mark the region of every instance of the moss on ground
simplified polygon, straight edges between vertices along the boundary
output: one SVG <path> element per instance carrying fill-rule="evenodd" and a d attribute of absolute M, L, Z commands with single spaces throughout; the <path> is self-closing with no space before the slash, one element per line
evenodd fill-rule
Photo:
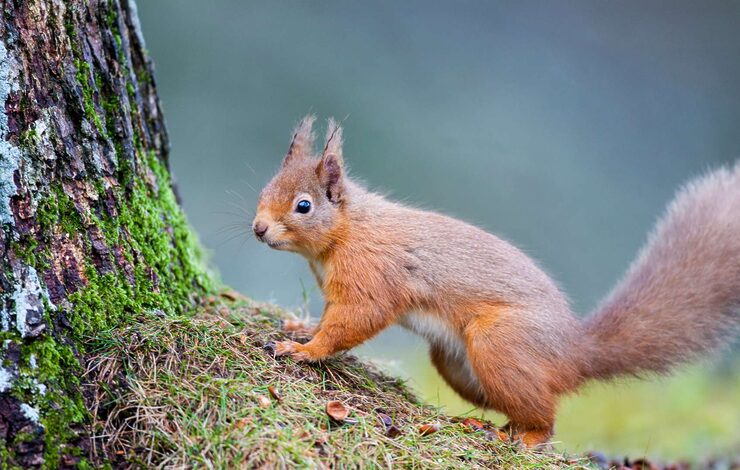
<path fill-rule="evenodd" d="M 289 359 L 275 359 L 264 344 L 283 337 L 278 326 L 285 313 L 271 306 L 255 304 L 245 299 L 234 303 L 217 296 L 196 316 L 170 316 L 146 315 L 130 325 L 108 332 L 87 343 L 88 350 L 93 354 L 83 380 L 96 390 L 91 408 L 97 410 L 95 449 L 97 457 L 109 456 L 116 463 L 132 463 L 145 466 L 232 468 L 316 467 L 499 468 L 581 468 L 586 462 L 554 453 L 524 451 L 515 444 L 502 442 L 492 430 L 475 431 L 433 408 L 420 404 L 403 384 L 346 355 L 315 365 L 298 364 Z M 325 412 L 326 402 L 338 399 L 350 409 L 350 419 L 342 425 L 331 420 Z M 419 434 L 419 425 L 439 422 L 441 430 L 425 437 Z M 380 413 L 388 415 L 400 433 L 391 437 Z"/>

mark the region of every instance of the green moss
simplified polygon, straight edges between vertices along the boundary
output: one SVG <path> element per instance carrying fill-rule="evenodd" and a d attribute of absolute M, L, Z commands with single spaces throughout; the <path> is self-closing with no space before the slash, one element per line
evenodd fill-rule
<path fill-rule="evenodd" d="M 109 28 L 114 28 L 116 24 L 117 17 L 116 13 L 115 6 L 112 0 L 107 1 L 106 23 Z"/>
<path fill-rule="evenodd" d="M 77 465 L 78 470 L 86 470 L 94 468 L 87 459 L 84 458 L 83 457 Z"/>
<path fill-rule="evenodd" d="M 71 444 L 78 435 L 77 429 L 90 419 L 81 391 L 80 377 L 83 371 L 79 359 L 85 356 L 85 340 L 131 321 L 141 313 L 159 311 L 169 314 L 186 314 L 196 298 L 213 291 L 214 286 L 203 264 L 199 245 L 175 199 L 168 170 L 157 154 L 145 148 L 138 126 L 134 124 L 133 151 L 123 142 L 115 126 L 128 111 L 134 121 L 139 117 L 136 102 L 138 81 L 149 77 L 147 70 L 135 72 L 138 79 L 130 80 L 130 65 L 126 63 L 116 9 L 110 4 L 105 18 L 113 35 L 131 109 L 124 109 L 124 99 L 85 59 L 76 32 L 76 21 L 71 7 L 65 15 L 64 25 L 71 44 L 76 79 L 82 90 L 82 112 L 100 135 L 113 145 L 116 156 L 115 185 L 90 169 L 84 182 L 100 196 L 87 199 L 88 205 L 76 205 L 60 182 L 50 183 L 36 202 L 36 219 L 38 230 L 11 244 L 14 253 L 25 263 L 43 274 L 59 254 L 50 251 L 58 242 L 75 244 L 83 253 L 84 286 L 67 295 L 67 302 L 55 308 L 45 299 L 45 318 L 48 328 L 42 337 L 24 342 L 15 331 L 0 333 L 0 340 L 14 341 L 21 345 L 22 362 L 19 366 L 19 377 L 12 385 L 11 394 L 22 402 L 39 409 L 40 423 L 44 429 L 46 469 L 57 467 L 62 454 L 82 456 L 82 451 Z M 97 229 L 101 231 L 110 250 L 110 269 L 100 270 L 93 263 L 93 249 L 88 234 Z M 20 134 L 21 148 L 28 152 L 35 151 L 38 136 L 35 130 L 29 129 Z M 8 467 L 13 455 L 4 442 L 0 442 L 0 469 Z M 70 323 L 70 330 L 52 330 L 62 316 Z M 82 469 L 91 465 L 84 458 L 79 465 Z M 104 201 L 116 201 L 112 209 Z"/>
<path fill-rule="evenodd" d="M 120 204 L 115 218 L 104 212 L 89 217 L 102 230 L 109 245 L 122 247 L 125 259 L 134 264 L 134 284 L 130 283 L 122 268 L 101 274 L 91 265 L 86 268 L 87 286 L 68 296 L 74 311 L 69 315 L 77 348 L 82 348 L 82 340 L 124 323 L 137 313 L 159 310 L 169 314 L 182 313 L 188 310 L 194 296 L 213 290 L 213 285 L 201 261 L 200 249 L 173 194 L 168 172 L 153 153 L 148 153 L 147 163 L 154 176 L 154 185 L 150 185 L 145 178 L 136 175 L 131 190 L 121 187 L 115 188 Z M 45 414 L 47 433 L 57 442 L 64 442 L 66 424 L 82 422 L 87 413 L 80 395 L 71 394 L 67 402 L 59 404 L 59 408 L 67 411 L 60 414 L 61 420 Z M 50 351 L 43 351 L 48 375 L 53 378 L 66 371 L 70 361 L 76 360 L 71 348 L 61 348 L 59 357 L 50 356 Z M 66 222 L 67 227 L 81 219 L 72 205 L 64 203 L 64 198 L 57 195 L 57 205 L 49 205 L 57 210 L 57 220 Z M 61 390 L 77 390 L 78 384 L 73 377 L 59 384 Z M 57 457 L 54 442 L 47 442 L 47 461 L 54 462 Z M 104 192 L 103 186 L 99 183 L 97 191 Z M 63 396 L 54 396 L 61 401 Z"/>
<path fill-rule="evenodd" d="M 37 261 L 35 252 L 36 252 L 38 245 L 36 239 L 29 235 L 25 234 L 17 241 L 11 239 L 10 245 L 12 250 L 18 258 L 28 265 L 32 266 L 36 266 Z"/>
<path fill-rule="evenodd" d="M 57 226 L 65 233 L 71 235 L 79 233 L 84 229 L 85 225 L 81 216 L 75 207 L 74 202 L 66 193 L 60 184 L 52 184 L 49 188 L 47 195 L 39 200 L 37 208 L 37 221 L 43 232 L 49 234 L 52 227 Z"/>
<path fill-rule="evenodd" d="M 136 73 L 137 81 L 140 86 L 143 85 L 152 84 L 153 82 L 151 74 L 146 70 L 142 68 L 143 69 L 139 69 Z"/>
<path fill-rule="evenodd" d="M 64 445 L 76 436 L 75 427 L 85 422 L 89 416 L 80 389 L 79 377 L 82 371 L 79 361 L 80 354 L 84 354 L 84 339 L 125 323 L 140 312 L 161 311 L 169 314 L 186 312 L 197 296 L 213 290 L 212 282 L 203 265 L 199 247 L 174 196 L 168 171 L 153 152 L 145 153 L 141 150 L 134 156 L 135 166 L 130 159 L 119 159 L 119 173 L 128 184 L 107 188 L 102 179 L 91 182 L 99 195 L 98 204 L 83 214 L 60 184 L 51 184 L 46 195 L 38 201 L 36 214 L 43 250 L 35 238 L 24 239 L 14 244 L 17 255 L 29 265 L 41 269 L 48 268 L 51 258 L 50 241 L 61 233 L 73 236 L 87 233 L 95 226 L 101 230 L 109 247 L 116 247 L 133 269 L 133 284 L 122 265 L 101 274 L 90 262 L 85 268 L 86 285 L 67 297 L 73 309 L 65 314 L 71 325 L 71 334 L 67 340 L 48 335 L 22 346 L 23 368 L 11 391 L 16 398 L 39 409 L 45 433 L 45 461 L 48 468 L 56 467 L 62 453 L 74 454 L 75 448 Z M 117 203 L 114 215 L 109 214 L 103 202 L 108 195 L 111 190 Z M 52 324 L 52 307 L 47 304 L 45 310 L 48 325 Z M 39 393 L 38 382 L 46 386 L 46 394 Z M 91 248 L 87 240 L 83 245 L 89 256 Z M 30 356 L 35 356 L 36 368 L 30 366 Z"/>
<path fill-rule="evenodd" d="M 118 53 L 118 62 L 125 67 L 127 65 L 122 45 L 122 38 L 120 30 L 118 26 L 117 17 L 117 12 L 115 4 L 113 0 L 109 0 L 107 5 L 106 20 L 107 25 L 113 34 L 113 36 L 116 46 L 116 50 Z"/>
<path fill-rule="evenodd" d="M 12 441 L 11 445 L 16 445 L 20 443 L 32 441 L 35 437 L 35 435 L 31 433 L 25 432 L 20 432 L 15 434 Z"/>
<path fill-rule="evenodd" d="M 129 82 L 128 82 L 126 86 L 127 87 L 127 91 L 129 98 L 133 103 L 134 109 L 131 110 L 134 111 L 136 105 L 135 101 L 136 97 L 136 90 L 133 84 Z"/>
<path fill-rule="evenodd" d="M 11 465 L 11 454 L 7 445 L 4 439 L 0 439 L 0 470 L 12 470 L 21 469 L 21 467 L 16 465 Z"/>
<path fill-rule="evenodd" d="M 88 414 L 79 391 L 79 365 L 77 352 L 83 352 L 83 340 L 124 323 L 137 313 L 158 310 L 168 313 L 182 313 L 188 310 L 195 296 L 212 290 L 212 283 L 202 263 L 199 247 L 174 196 L 168 172 L 152 152 L 141 157 L 146 164 L 137 166 L 150 172 L 147 177 L 131 172 L 131 188 L 120 186 L 111 188 L 118 203 L 114 217 L 101 207 L 82 215 L 60 185 L 52 185 L 47 195 L 39 201 L 37 212 L 38 222 L 47 240 L 57 232 L 73 235 L 91 230 L 90 224 L 97 226 L 103 233 L 109 247 L 119 247 L 125 260 L 133 265 L 134 283 L 130 282 L 123 268 L 119 266 L 112 271 L 101 273 L 90 263 L 85 268 L 86 285 L 67 297 L 73 309 L 67 315 L 72 327 L 71 342 L 65 343 L 46 337 L 24 346 L 22 351 L 26 362 L 32 353 L 36 358 L 38 370 L 24 369 L 27 375 L 15 382 L 13 392 L 18 399 L 39 407 L 46 432 L 46 462 L 58 462 L 60 445 L 75 436 L 69 426 L 84 422 Z M 18 244 L 19 255 L 32 266 L 37 266 L 48 255 L 40 256 L 34 239 Z M 35 383 L 31 377 L 46 385 L 49 391 L 42 396 L 34 391 Z M 101 179 L 93 185 L 102 197 L 107 192 Z"/>
<path fill-rule="evenodd" d="M 131 185 L 110 187 L 117 204 L 115 216 L 108 213 L 102 202 L 107 195 L 104 180 L 94 180 L 93 185 L 99 195 L 99 207 L 93 206 L 88 213 L 82 213 L 60 184 L 51 184 L 46 195 L 38 201 L 36 216 L 44 249 L 39 249 L 39 242 L 30 235 L 13 244 L 16 255 L 29 265 L 41 269 L 48 268 L 51 258 L 50 241 L 61 233 L 73 236 L 88 233 L 95 225 L 101 230 L 110 248 L 118 247 L 124 258 L 133 268 L 133 284 L 121 266 L 102 274 L 90 263 L 85 268 L 86 285 L 67 297 L 73 309 L 65 315 L 72 325 L 69 339 L 47 335 L 23 345 L 19 378 L 14 383 L 10 393 L 17 399 L 39 409 L 44 430 L 46 468 L 55 468 L 62 453 L 75 454 L 75 448 L 66 444 L 76 437 L 75 428 L 88 420 L 89 414 L 80 391 L 81 366 L 78 359 L 84 352 L 84 339 L 125 323 L 139 313 L 159 310 L 168 313 L 182 313 L 187 311 L 194 298 L 214 289 L 202 262 L 199 247 L 175 198 L 167 170 L 153 152 L 141 153 L 136 158 L 140 171 L 147 171 L 144 175 L 137 173 L 129 160 L 123 159 L 121 170 Z M 52 308 L 47 302 L 45 310 L 47 324 L 52 325 Z M 16 333 L 5 332 L 2 339 L 20 341 Z M 7 450 L 4 455 L 0 454 L 0 462 L 11 462 L 10 455 Z M 39 382 L 47 388 L 43 395 L 39 390 Z M 35 358 L 36 367 L 31 366 L 31 355 Z M 84 244 L 88 254 L 91 249 L 88 242 Z"/>
<path fill-rule="evenodd" d="M 94 90 L 90 83 L 90 65 L 82 59 L 75 59 L 75 66 L 77 70 L 76 75 L 77 80 L 82 87 L 84 112 L 87 119 L 93 123 L 98 131 L 102 136 L 107 137 L 107 135 L 101 119 L 95 108 L 94 97 Z"/>
<path fill-rule="evenodd" d="M 88 268 L 86 272 L 89 284 L 85 288 L 70 295 L 69 300 L 75 305 L 73 314 L 70 320 L 74 331 L 80 337 L 97 331 L 119 320 L 122 316 L 127 306 L 132 303 L 132 298 L 127 285 L 121 283 L 118 276 L 110 272 L 100 276 L 94 268 Z"/>
<path fill-rule="evenodd" d="M 114 94 L 109 94 L 103 101 L 102 106 L 103 106 L 106 128 L 109 136 L 115 136 L 117 132 L 115 128 L 115 113 L 120 112 L 121 104 L 119 97 Z M 117 148 L 116 151 L 117 155 L 121 155 L 121 149 Z"/>
<path fill-rule="evenodd" d="M 45 443 L 45 468 L 55 468 L 60 458 L 60 443 L 67 442 L 76 436 L 71 427 L 83 424 L 88 415 L 84 401 L 79 391 L 79 380 L 82 370 L 73 344 L 58 341 L 48 335 L 29 343 L 24 343 L 22 347 L 22 360 L 18 379 L 14 381 L 10 392 L 13 397 L 38 409 L 41 417 L 40 423 L 43 427 Z M 12 446 L 35 438 L 35 434 L 23 433 L 15 436 Z M 31 355 L 35 360 L 35 367 L 31 366 Z M 43 384 L 46 389 L 39 388 L 39 384 Z M 7 461 L 11 458 L 8 452 Z"/>
<path fill-rule="evenodd" d="M 58 231 L 71 235 L 83 233 L 91 229 L 83 220 L 98 227 L 102 231 L 109 247 L 120 247 L 124 258 L 133 265 L 134 284 L 130 283 L 122 267 L 118 267 L 114 271 L 101 274 L 90 264 L 84 269 L 88 284 L 68 297 L 74 308 L 71 318 L 73 330 L 78 338 L 119 323 L 127 313 L 151 310 L 161 310 L 168 313 L 181 313 L 192 301 L 194 293 L 211 290 L 211 282 L 202 264 L 199 246 L 176 200 L 172 190 L 168 172 L 152 152 L 145 157 L 153 185 L 142 176 L 127 176 L 133 179 L 131 190 L 121 186 L 113 189 L 119 203 L 116 216 L 112 216 L 102 209 L 82 215 L 60 185 L 52 185 L 47 196 L 38 201 L 37 219 L 42 231 L 49 236 Z M 37 245 L 34 238 L 18 244 L 19 255 L 30 265 L 36 266 L 39 261 L 36 255 Z M 94 184 L 101 196 L 105 196 L 105 189 L 101 180 Z M 126 175 L 134 169 L 127 168 Z"/>
<path fill-rule="evenodd" d="M 20 134 L 19 139 L 19 143 L 21 148 L 28 149 L 34 147 L 38 141 L 39 136 L 35 128 L 31 128 L 24 131 Z"/>

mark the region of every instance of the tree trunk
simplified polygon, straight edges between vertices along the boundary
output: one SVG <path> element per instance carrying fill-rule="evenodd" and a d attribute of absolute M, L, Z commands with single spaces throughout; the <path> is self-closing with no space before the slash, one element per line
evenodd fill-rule
<path fill-rule="evenodd" d="M 208 274 L 202 267 L 197 244 L 176 201 L 168 170 L 168 141 L 149 60 L 147 56 L 133 0 L 0 0 L 0 101 L 5 107 L 0 116 L 0 308 L 0 466 L 72 466 L 87 461 L 89 449 L 88 411 L 80 378 L 85 357 L 85 339 L 151 311 L 160 314 L 184 311 L 211 287 Z"/>

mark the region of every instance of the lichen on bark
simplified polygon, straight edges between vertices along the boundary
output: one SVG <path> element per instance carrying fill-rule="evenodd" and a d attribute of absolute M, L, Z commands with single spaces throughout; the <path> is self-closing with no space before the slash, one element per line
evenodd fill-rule
<path fill-rule="evenodd" d="M 177 202 L 168 167 L 169 147 L 150 61 L 146 55 L 133 0 L 66 1 L 52 0 L 17 0 L 5 2 L 0 21 L 0 101 L 4 106 L 0 121 L 0 295 L 0 466 L 43 466 L 49 468 L 85 465 L 88 461 L 89 413 L 79 376 L 85 359 L 85 339 L 137 317 L 137 313 L 154 311 L 164 314 L 186 311 L 212 288 L 211 276 L 204 267 L 199 247 Z"/>

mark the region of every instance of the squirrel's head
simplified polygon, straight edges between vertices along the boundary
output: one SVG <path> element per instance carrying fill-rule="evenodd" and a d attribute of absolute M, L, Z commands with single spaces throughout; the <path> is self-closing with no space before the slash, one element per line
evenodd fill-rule
<path fill-rule="evenodd" d="M 345 186 L 342 156 L 342 130 L 333 119 L 329 119 L 326 141 L 321 155 L 316 155 L 313 148 L 314 138 L 312 127 L 315 116 L 306 116 L 295 129 L 290 146 L 279 171 L 261 192 L 252 227 L 257 239 L 268 244 L 271 248 L 299 252 L 310 256 L 319 254 L 337 238 L 345 200 Z"/>

